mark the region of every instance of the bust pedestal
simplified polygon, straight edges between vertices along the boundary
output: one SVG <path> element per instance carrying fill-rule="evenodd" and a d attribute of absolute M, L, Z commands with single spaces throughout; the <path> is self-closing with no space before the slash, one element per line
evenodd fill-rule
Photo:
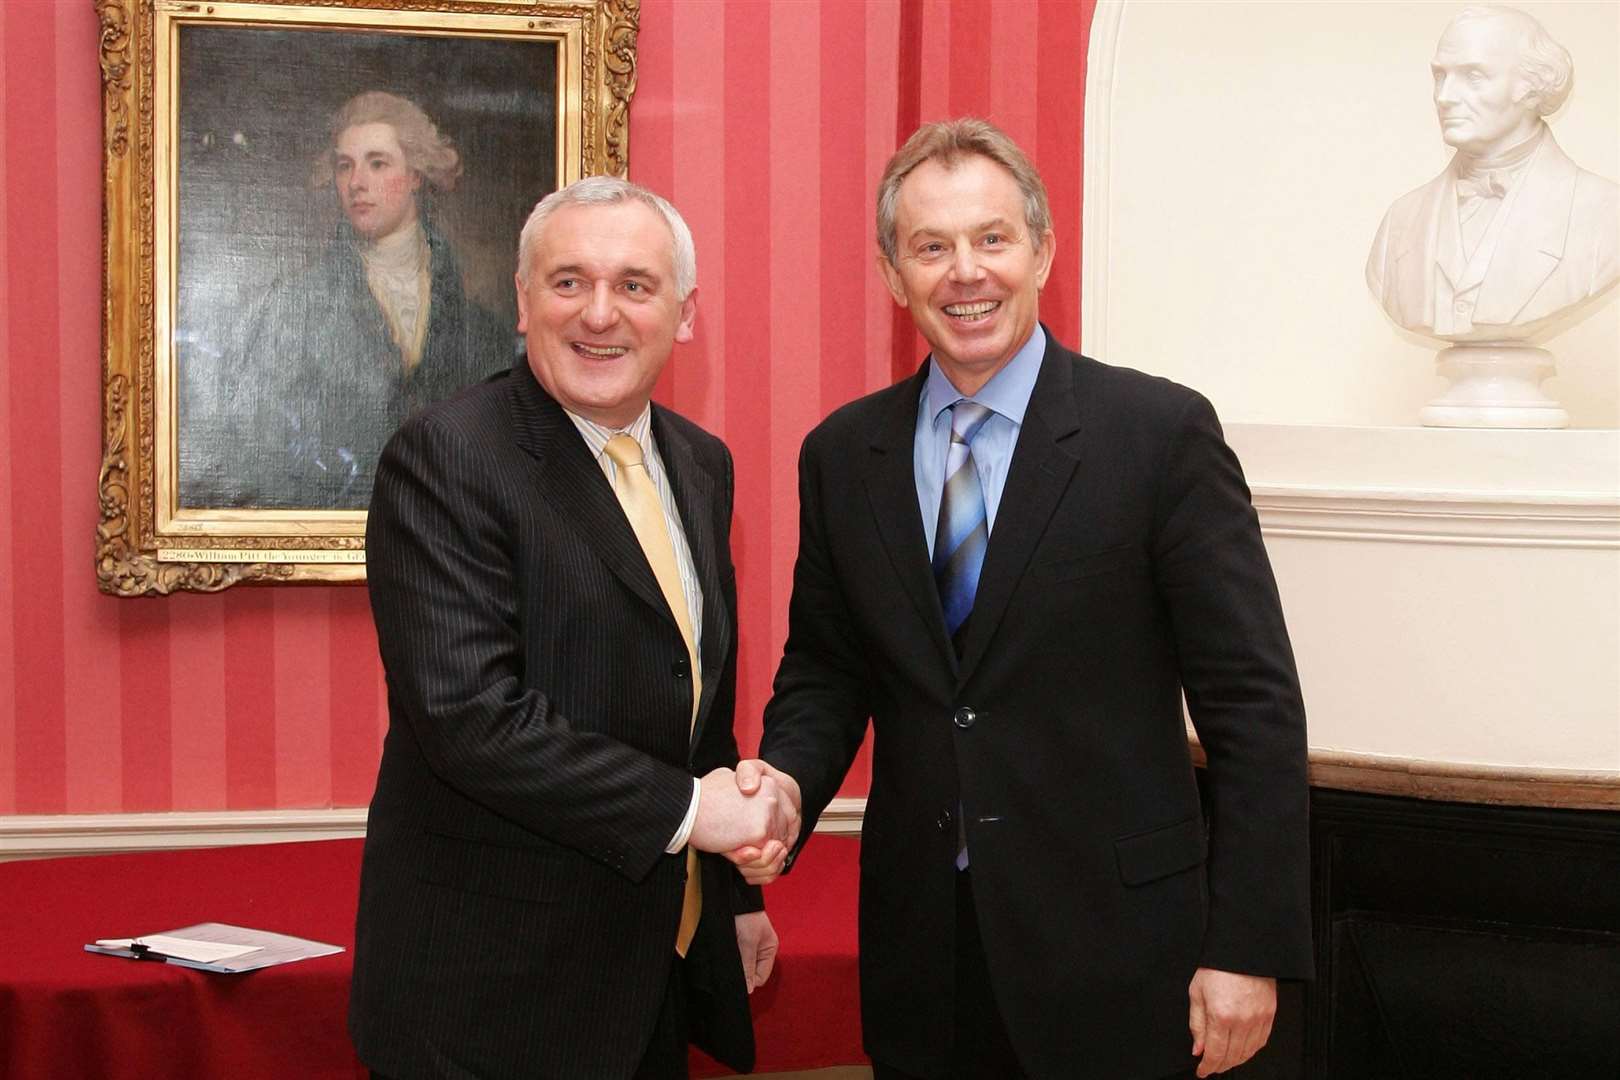
<path fill-rule="evenodd" d="M 1439 351 L 1436 365 L 1438 373 L 1450 380 L 1451 385 L 1420 412 L 1421 424 L 1432 427 L 1516 428 L 1565 428 L 1568 424 L 1568 413 L 1542 390 L 1540 384 L 1555 372 L 1553 354 L 1539 347 L 1505 343 L 1501 344 L 1458 344 Z"/>

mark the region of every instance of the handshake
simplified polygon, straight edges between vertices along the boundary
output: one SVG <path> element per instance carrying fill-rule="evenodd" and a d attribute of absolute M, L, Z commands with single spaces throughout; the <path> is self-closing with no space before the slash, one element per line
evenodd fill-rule
<path fill-rule="evenodd" d="M 756 758 L 740 762 L 736 769 L 718 768 L 702 777 L 698 810 L 688 842 L 699 850 L 723 854 L 739 868 L 748 883 L 762 886 L 778 878 L 800 832 L 802 799 L 799 787 L 791 776 Z"/>

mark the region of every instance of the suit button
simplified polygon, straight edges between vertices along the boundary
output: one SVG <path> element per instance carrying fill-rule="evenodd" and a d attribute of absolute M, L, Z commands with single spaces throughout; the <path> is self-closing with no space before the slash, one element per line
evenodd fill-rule
<path fill-rule="evenodd" d="M 690 665 L 688 659 L 682 658 L 673 662 L 671 669 L 674 676 L 679 679 L 683 679 L 688 677 L 690 673 Z"/>
<path fill-rule="evenodd" d="M 966 730 L 972 727 L 977 719 L 977 714 L 972 708 L 964 706 L 956 710 L 953 719 L 954 724 L 960 729 Z"/>
<path fill-rule="evenodd" d="M 954 818 L 952 813 L 948 808 L 941 811 L 936 821 L 936 826 L 939 831 L 944 832 L 950 832 L 954 824 Z"/>

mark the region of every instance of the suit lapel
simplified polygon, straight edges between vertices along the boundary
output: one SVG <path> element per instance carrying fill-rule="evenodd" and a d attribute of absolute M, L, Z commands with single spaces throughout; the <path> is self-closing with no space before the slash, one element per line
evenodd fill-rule
<path fill-rule="evenodd" d="M 982 568 L 973 607 L 963 631 L 961 677 L 969 676 L 986 652 L 1021 577 L 1079 463 L 1076 434 L 1081 424 L 1074 389 L 1073 357 L 1047 331 L 1048 347 L 1020 430 Z"/>
<path fill-rule="evenodd" d="M 1463 255 L 1460 225 L 1457 209 L 1457 184 L 1451 165 L 1427 193 L 1418 220 L 1433 223 L 1427 230 L 1412 230 L 1411 244 L 1415 247 L 1425 248 L 1433 252 L 1432 262 L 1439 267 L 1453 289 L 1460 288 L 1467 266 Z M 1431 259 L 1419 258 L 1407 262 L 1415 274 L 1426 275 L 1423 313 L 1433 311 L 1433 281 L 1427 279 Z"/>
<path fill-rule="evenodd" d="M 914 376 L 893 388 L 888 407 L 870 441 L 870 467 L 866 472 L 866 485 L 875 522 L 895 575 L 938 650 L 954 674 L 957 663 L 955 651 L 946 635 L 941 605 L 932 573 L 926 537 L 920 515 L 913 460 L 918 401 L 928 369 L 926 362 Z"/>
<path fill-rule="evenodd" d="M 676 504 L 704 598 L 700 650 L 702 671 L 713 677 L 704 678 L 698 711 L 691 735 L 691 746 L 695 746 L 700 738 L 719 684 L 719 670 L 728 650 L 733 629 L 723 597 L 717 558 L 720 540 L 716 533 L 716 508 L 718 496 L 713 476 L 699 464 L 689 442 L 669 423 L 661 407 L 653 405 L 652 428 Z"/>
<path fill-rule="evenodd" d="M 557 507 L 560 516 L 585 538 L 589 547 L 632 592 L 676 625 L 650 566 L 604 474 L 566 413 L 539 385 L 522 358 L 513 368 L 511 406 L 515 442 L 538 464 L 539 494 Z"/>
<path fill-rule="evenodd" d="M 1544 132 L 1535 158 L 1509 197 L 1514 205 L 1503 205 L 1497 212 L 1505 218 L 1500 241 L 1490 265 L 1499 272 L 1485 274 L 1474 316 L 1476 322 L 1499 324 L 1511 323 L 1558 265 L 1563 256 L 1573 211 L 1577 170 L 1552 139 L 1551 132 Z M 1502 272 L 1502 267 L 1515 268 L 1515 273 Z"/>

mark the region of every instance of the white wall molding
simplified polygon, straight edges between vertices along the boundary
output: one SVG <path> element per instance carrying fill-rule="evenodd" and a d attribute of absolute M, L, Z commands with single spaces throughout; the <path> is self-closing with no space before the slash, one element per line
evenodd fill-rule
<path fill-rule="evenodd" d="M 1228 423 L 1227 438 L 1243 464 L 1266 535 L 1341 540 L 1509 547 L 1620 549 L 1620 432 L 1609 430 L 1559 431 L 1468 430 Z"/>
<path fill-rule="evenodd" d="M 1620 505 L 1604 500 L 1567 500 L 1541 493 L 1523 493 L 1523 498 L 1480 499 L 1477 492 L 1315 488 L 1256 484 L 1251 492 L 1265 535 L 1332 540 L 1551 548 L 1620 549 Z"/>
<path fill-rule="evenodd" d="M 365 835 L 366 807 L 324 809 L 101 814 L 27 815 L 0 817 L 0 859 L 33 858 L 150 850 L 166 850 L 359 837 Z"/>
<path fill-rule="evenodd" d="M 1125 8 L 1124 0 L 1099 0 L 1094 12 L 1089 34 L 1085 95 L 1082 170 L 1081 349 L 1088 356 L 1103 358 L 1107 357 L 1106 339 L 1108 295 L 1110 170 L 1113 102 L 1118 38 Z"/>
<path fill-rule="evenodd" d="M 327 809 L 106 814 L 25 815 L 0 816 L 0 860 L 196 848 L 363 837 L 367 812 L 365 806 Z M 818 823 L 817 832 L 832 835 L 859 835 L 866 799 L 840 798 L 832 801 Z"/>

